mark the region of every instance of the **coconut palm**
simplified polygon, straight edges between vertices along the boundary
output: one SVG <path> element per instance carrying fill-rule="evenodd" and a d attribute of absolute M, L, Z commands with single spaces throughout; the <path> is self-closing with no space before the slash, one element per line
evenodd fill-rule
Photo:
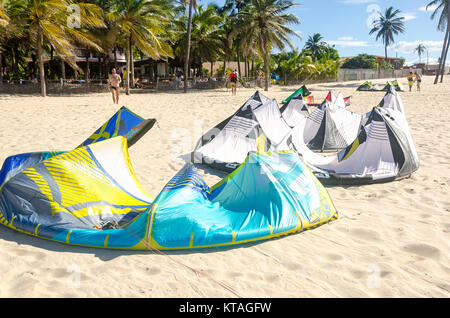
<path fill-rule="evenodd" d="M 9 24 L 9 18 L 7 15 L 5 9 L 4 11 L 2 0 L 0 0 L 0 30 L 2 30 L 0 40 L 1 41 L 4 36 L 5 32 L 6 31 L 1 29 L 4 28 Z M 0 85 L 4 84 L 3 83 L 3 77 L 2 52 L 2 48 L 0 44 Z"/>
<path fill-rule="evenodd" d="M 193 10 L 194 8 L 196 12 L 197 10 L 197 4 L 196 0 L 189 0 L 188 16 L 187 24 L 186 43 L 186 51 L 184 65 L 184 93 L 187 93 L 187 85 L 189 66 L 190 52 L 191 42 L 191 38 L 192 18 Z M 186 8 L 188 1 L 187 3 L 188 0 L 181 0 L 182 4 Z"/>
<path fill-rule="evenodd" d="M 4 27 L 8 25 L 9 23 L 9 18 L 6 13 L 6 12 L 3 7 L 3 0 L 0 0 L 0 27 Z"/>
<path fill-rule="evenodd" d="M 101 10 L 96 5 L 87 3 L 76 3 L 79 13 L 78 25 L 73 25 L 68 22 L 72 14 L 68 8 L 74 3 L 69 0 L 35 0 L 31 1 L 10 0 L 8 3 L 8 11 L 11 12 L 10 17 L 17 29 L 21 30 L 22 34 L 26 33 L 32 43 L 35 44 L 39 66 L 40 75 L 41 95 L 46 97 L 46 88 L 43 57 L 43 53 L 47 46 L 63 59 L 71 65 L 74 69 L 78 69 L 75 60 L 75 51 L 76 47 L 75 43 L 81 44 L 87 47 L 92 47 L 100 51 L 103 50 L 96 41 L 90 34 L 85 32 L 85 29 L 105 27 L 101 15 Z"/>
<path fill-rule="evenodd" d="M 439 16 L 438 26 L 437 27 L 439 31 L 445 31 L 443 46 L 439 63 L 439 68 L 436 74 L 434 84 L 437 84 L 440 74 L 442 83 L 443 79 L 444 70 L 450 43 L 450 7 L 449 0 L 433 0 L 426 6 L 427 10 L 430 6 L 436 7 L 430 18 L 433 19 Z"/>
<path fill-rule="evenodd" d="M 419 44 L 414 50 L 415 53 L 416 51 L 419 57 L 419 63 L 421 63 L 421 59 L 422 53 L 423 55 L 426 51 L 426 47 L 422 44 Z"/>
<path fill-rule="evenodd" d="M 396 10 L 392 7 L 388 7 L 390 8 L 386 9 L 384 15 L 380 12 L 378 19 L 374 21 L 373 27 L 369 33 L 371 35 L 377 32 L 376 40 L 382 39 L 382 41 L 385 46 L 385 56 L 387 61 L 387 57 L 388 59 L 387 49 L 391 44 L 395 43 L 394 39 L 394 35 L 398 35 L 400 33 L 404 33 L 405 29 L 404 24 L 404 17 L 398 16 L 401 12 L 400 10 Z"/>
<path fill-rule="evenodd" d="M 199 6 L 196 13 L 192 17 L 191 37 L 190 46 L 190 58 L 196 65 L 200 67 L 204 61 L 214 61 L 224 54 L 222 46 L 223 42 L 222 30 L 221 30 L 220 25 L 222 22 L 222 17 L 218 15 L 215 6 L 209 6 L 206 8 Z M 186 55 L 186 50 L 187 34 L 186 30 L 187 24 L 186 17 L 182 17 L 179 21 L 179 28 L 182 30 L 175 51 L 175 53 L 183 62 Z"/>
<path fill-rule="evenodd" d="M 236 29 L 240 31 L 247 37 L 251 39 L 255 39 L 258 44 L 259 51 L 264 61 L 265 85 L 265 91 L 268 90 L 270 75 L 269 76 L 270 51 L 275 47 L 281 50 L 285 49 L 286 44 L 295 49 L 289 38 L 291 36 L 299 37 L 297 33 L 288 26 L 290 24 L 298 24 L 299 20 L 296 15 L 286 12 L 297 5 L 289 0 L 250 0 L 248 4 L 239 13 L 240 18 Z"/>
<path fill-rule="evenodd" d="M 321 34 L 317 33 L 316 33 L 311 36 L 310 35 L 305 43 L 305 47 L 304 48 L 309 51 L 310 51 L 311 55 L 314 59 L 319 59 L 319 58 L 324 52 L 327 47 L 327 43 L 323 41 L 323 38 Z"/>
<path fill-rule="evenodd" d="M 172 50 L 167 40 L 167 34 L 168 32 L 166 28 L 170 23 L 166 8 L 166 4 L 161 1 L 141 0 L 121 0 L 114 4 L 111 11 L 107 16 L 108 21 L 113 27 L 112 33 L 115 33 L 116 38 L 116 42 L 124 48 L 126 59 L 126 93 L 130 94 L 130 78 L 131 64 L 133 60 L 132 53 L 132 48 L 134 44 L 140 51 L 154 59 L 157 60 L 163 57 L 173 57 Z"/>

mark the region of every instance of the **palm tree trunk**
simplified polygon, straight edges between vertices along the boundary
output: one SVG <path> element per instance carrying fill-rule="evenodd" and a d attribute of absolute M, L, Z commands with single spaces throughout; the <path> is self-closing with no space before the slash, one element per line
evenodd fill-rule
<path fill-rule="evenodd" d="M 42 53 L 43 49 L 43 36 L 42 31 L 39 27 L 38 29 L 37 48 L 38 59 L 39 63 L 40 77 L 41 95 L 42 97 L 46 97 L 46 90 L 45 73 L 43 59 Z"/>
<path fill-rule="evenodd" d="M 53 46 L 50 46 L 50 60 L 48 64 L 48 71 L 49 75 L 48 73 L 50 79 L 55 76 L 53 76 L 52 64 L 53 66 L 54 51 Z"/>
<path fill-rule="evenodd" d="M 114 67 L 117 71 L 118 66 L 117 59 L 117 49 L 118 48 L 114 47 Z"/>
<path fill-rule="evenodd" d="M 240 58 L 240 53 L 238 49 L 236 49 L 237 53 L 236 51 L 237 55 L 238 71 L 240 77 L 242 77 L 241 69 Z"/>
<path fill-rule="evenodd" d="M 191 40 L 191 36 L 192 16 L 193 4 L 193 0 L 190 0 L 189 5 L 189 11 L 188 20 L 187 33 L 186 54 L 185 58 L 184 71 L 184 93 L 187 93 L 187 89 L 189 65 L 190 52 Z"/>
<path fill-rule="evenodd" d="M 126 50 L 125 54 L 126 58 L 126 75 L 125 73 L 126 79 L 126 95 L 130 95 L 130 58 L 129 54 L 130 50 L 130 45 L 129 36 L 127 36 L 126 43 Z"/>
<path fill-rule="evenodd" d="M 99 75 L 100 85 L 102 84 L 103 78 L 103 62 L 104 58 L 103 57 L 99 57 L 98 60 L 98 65 Z"/>
<path fill-rule="evenodd" d="M 444 56 L 442 67 L 442 70 L 441 79 L 440 81 L 442 84 L 444 75 L 446 62 L 448 52 L 450 43 L 450 3 L 447 3 L 447 10 L 448 8 L 447 17 L 447 44 Z"/>
<path fill-rule="evenodd" d="M 89 50 L 86 50 L 86 55 L 85 62 L 86 60 L 85 73 L 85 83 L 87 84 L 89 83 L 90 75 L 90 66 L 89 57 L 90 53 Z"/>
<path fill-rule="evenodd" d="M 442 69 L 440 82 L 441 82 L 442 84 L 445 71 L 445 67 L 448 53 L 450 42 L 450 28 L 449 31 L 447 35 L 447 45 L 445 51 L 442 65 Z"/>
<path fill-rule="evenodd" d="M 269 74 L 269 57 L 267 53 L 265 53 L 264 55 L 264 59 L 265 77 L 265 91 L 268 91 L 270 75 Z"/>
<path fill-rule="evenodd" d="M 61 76 L 64 81 L 65 81 L 66 77 L 65 68 L 65 63 L 63 59 L 61 57 Z"/>
<path fill-rule="evenodd" d="M 131 87 L 134 87 L 134 82 L 135 84 L 134 78 L 135 80 L 134 65 L 134 61 L 133 52 L 132 43 L 131 34 L 130 36 L 130 50 L 129 55 L 130 53 L 130 59 L 131 75 L 130 77 Z"/>
<path fill-rule="evenodd" d="M 214 62 L 212 61 L 210 62 L 211 64 L 210 76 L 212 79 L 213 75 L 213 70 Z"/>
<path fill-rule="evenodd" d="M 251 64 L 251 74 L 253 77 L 254 71 L 254 57 L 252 57 Z"/>
<path fill-rule="evenodd" d="M 0 86 L 4 85 L 3 84 L 3 65 L 2 56 L 2 52 L 0 49 Z"/>
<path fill-rule="evenodd" d="M 385 46 L 385 59 L 387 63 L 388 58 L 387 47 L 387 43 Z"/>
<path fill-rule="evenodd" d="M 264 90 L 267 91 L 268 91 L 269 83 L 269 77 L 270 79 L 269 72 L 269 58 L 267 50 L 266 41 L 265 37 L 264 36 L 264 30 L 261 30 L 261 33 L 259 41 L 260 50 L 263 56 L 264 64 L 264 69 L 265 77 L 264 82 L 265 80 L 265 86 Z"/>
<path fill-rule="evenodd" d="M 448 45 L 450 30 L 450 24 L 448 24 L 442 50 L 441 55 L 441 57 L 438 69 L 436 72 L 436 75 L 434 83 L 435 85 L 438 82 L 440 73 L 445 69 L 445 62 L 444 57 L 446 49 Z"/>

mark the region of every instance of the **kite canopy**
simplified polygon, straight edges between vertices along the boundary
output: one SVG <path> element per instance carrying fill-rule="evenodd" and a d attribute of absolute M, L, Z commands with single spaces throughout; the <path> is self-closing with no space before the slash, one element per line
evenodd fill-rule
<path fill-rule="evenodd" d="M 309 109 L 308 104 L 303 98 L 292 98 L 289 102 L 285 104 L 281 107 L 280 111 L 287 124 L 291 127 L 295 127 L 299 122 L 301 118 L 307 117 L 311 114 L 311 110 Z"/>
<path fill-rule="evenodd" d="M 218 170 L 230 172 L 237 168 L 245 159 L 250 152 L 276 150 L 288 150 L 287 146 L 281 148 L 280 144 L 289 133 L 291 129 L 283 119 L 277 101 L 268 99 L 257 91 L 250 99 L 231 116 L 210 130 L 203 136 L 199 140 L 193 154 L 193 162 L 202 163 Z"/>
<path fill-rule="evenodd" d="M 101 229 L 107 223 L 111 226 L 115 224 L 122 225 L 126 224 L 145 211 L 151 204 L 153 200 L 140 186 L 133 171 L 128 154 L 127 140 L 122 137 L 117 137 L 92 144 L 88 146 L 50 156 L 46 152 L 41 161 L 25 169 L 4 183 L 0 189 L 0 222 L 13 229 L 36 236 L 66 243 L 90 246 L 127 248 L 138 244 L 139 240 L 126 230 L 110 231 Z"/>
<path fill-rule="evenodd" d="M 401 83 L 397 80 L 392 80 L 394 81 L 389 81 L 381 88 L 377 85 L 373 85 L 372 82 L 367 81 L 361 85 L 357 88 L 357 91 L 389 91 L 391 85 L 394 86 L 395 90 L 398 91 L 403 91 L 403 87 Z"/>
<path fill-rule="evenodd" d="M 151 208 L 151 215 L 143 215 L 131 227 L 137 228 L 138 223 L 147 224 L 149 218 L 146 244 L 152 248 L 163 249 L 185 249 L 232 245 L 267 239 L 310 229 L 337 218 L 338 214 L 326 190 L 305 166 L 294 152 L 280 152 L 278 153 L 253 153 L 248 156 L 243 164 L 232 173 L 210 189 L 196 171 L 192 164 L 187 165 L 169 182 L 156 199 Z"/>
<path fill-rule="evenodd" d="M 324 184 L 366 184 L 390 181 L 408 176 L 419 168 L 419 160 L 404 112 L 403 104 L 399 95 L 391 85 L 391 90 L 387 93 L 382 102 L 364 117 L 363 126 L 354 142 L 337 154 L 330 156 L 321 156 L 312 152 L 304 143 L 303 133 L 306 119 L 293 130 L 288 142 L 291 148 L 296 150 L 313 172 Z"/>
<path fill-rule="evenodd" d="M 301 87 L 291 95 L 289 97 L 282 101 L 282 104 L 286 104 L 287 103 L 293 98 L 298 98 L 300 95 L 303 99 L 303 97 L 307 97 L 307 96 L 311 95 L 311 92 L 307 89 L 305 85 L 304 85 Z"/>
<path fill-rule="evenodd" d="M 357 88 L 357 91 L 372 91 L 374 87 L 373 86 L 372 82 L 368 81 L 366 81 Z"/>
<path fill-rule="evenodd" d="M 338 98 L 338 97 L 335 96 L 332 91 L 329 91 L 323 103 L 321 104 L 308 103 L 309 106 L 315 106 L 319 107 L 320 106 L 327 101 L 334 103 L 335 103 Z M 344 98 L 343 96 L 339 96 L 339 98 L 342 97 L 344 103 L 340 105 L 344 105 L 344 108 L 351 105 L 352 96 L 349 96 Z M 341 103 L 341 101 L 338 102 Z"/>
<path fill-rule="evenodd" d="M 145 119 L 123 106 L 106 122 L 78 147 L 86 146 L 96 142 L 119 136 L 126 138 L 130 147 L 135 143 L 148 131 L 153 127 L 156 122 L 156 119 Z"/>
<path fill-rule="evenodd" d="M 394 81 L 388 81 L 382 90 L 385 91 L 389 91 L 391 84 L 395 89 L 397 91 L 404 91 L 403 88 L 402 84 L 397 80 L 392 80 Z"/>
<path fill-rule="evenodd" d="M 154 201 L 141 187 L 131 166 L 126 139 L 117 137 L 66 152 L 34 154 L 36 163 L 16 174 L 0 187 L 0 221 L 3 225 L 31 235 L 64 243 L 94 247 L 132 249 L 184 249 L 231 245 L 266 239 L 310 229 L 337 218 L 338 214 L 326 190 L 293 152 L 251 154 L 237 170 L 210 189 L 191 163 L 186 165 L 164 188 Z M 11 160 L 4 168 L 12 167 Z"/>
<path fill-rule="evenodd" d="M 325 101 L 321 106 L 317 108 L 307 117 L 304 129 L 304 141 L 310 149 L 323 151 L 336 150 L 340 150 L 347 147 L 357 137 L 363 120 L 363 116 L 352 112 L 345 109 L 345 102 L 341 93 L 337 98 L 332 98 L 333 102 Z"/>

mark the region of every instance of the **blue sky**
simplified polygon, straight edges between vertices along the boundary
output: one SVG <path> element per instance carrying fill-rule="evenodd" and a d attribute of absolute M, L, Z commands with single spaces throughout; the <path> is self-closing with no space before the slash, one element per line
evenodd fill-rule
<path fill-rule="evenodd" d="M 293 38 L 293 43 L 299 50 L 303 47 L 308 36 L 319 32 L 329 44 L 334 44 L 341 57 L 353 56 L 362 53 L 384 56 L 384 47 L 381 41 L 375 41 L 376 35 L 369 35 L 370 29 L 368 25 L 379 9 L 383 11 L 392 5 L 395 9 L 400 9 L 405 19 L 406 32 L 395 37 L 396 43 L 388 48 L 388 55 L 392 57 L 405 57 L 407 65 L 419 61 L 418 55 L 414 53 L 414 49 L 420 42 L 428 48 L 429 63 L 436 63 L 441 51 L 444 33 L 437 30 L 437 17 L 434 21 L 430 19 L 432 10 L 426 11 L 425 6 L 432 0 L 297 0 L 293 1 L 302 4 L 290 11 L 298 16 L 301 23 L 291 27 L 302 36 L 302 40 Z M 224 0 L 200 0 L 201 5 L 214 2 L 220 5 L 224 3 Z M 427 56 L 422 56 L 422 62 L 426 62 Z M 449 56 L 446 63 L 450 62 Z"/>

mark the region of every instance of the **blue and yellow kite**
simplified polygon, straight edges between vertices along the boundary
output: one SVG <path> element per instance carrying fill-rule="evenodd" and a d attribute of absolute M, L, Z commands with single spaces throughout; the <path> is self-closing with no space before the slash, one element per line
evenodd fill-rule
<path fill-rule="evenodd" d="M 93 142 L 70 151 L 24 154 L 10 157 L 6 160 L 0 173 L 0 223 L 17 231 L 63 243 L 93 247 L 144 250 L 188 249 L 235 245 L 248 242 L 264 240 L 313 228 L 337 218 L 338 214 L 326 190 L 294 152 L 261 153 L 251 153 L 243 164 L 216 185 L 210 188 L 192 164 L 188 164 L 170 180 L 154 200 L 139 183 L 130 162 L 127 139 L 124 135 Z M 107 124 L 103 132 L 109 129 Z"/>

